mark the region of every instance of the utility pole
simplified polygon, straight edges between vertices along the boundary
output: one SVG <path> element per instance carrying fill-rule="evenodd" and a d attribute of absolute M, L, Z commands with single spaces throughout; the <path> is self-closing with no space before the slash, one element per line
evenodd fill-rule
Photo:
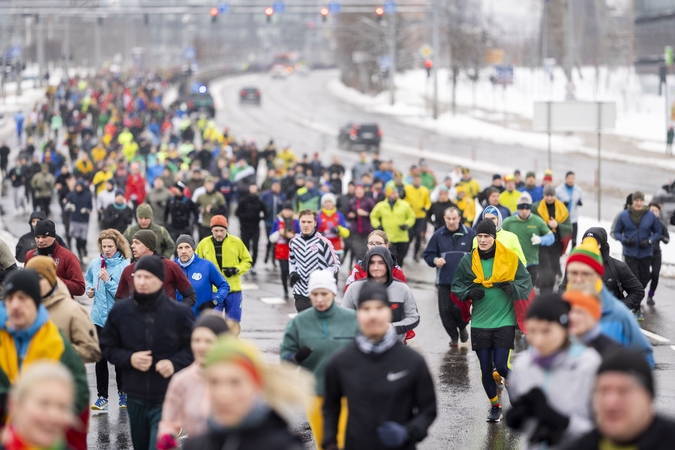
<path fill-rule="evenodd" d="M 390 76 L 391 89 L 390 94 L 391 94 L 390 101 L 391 105 L 395 105 L 395 84 L 394 80 L 396 71 L 396 46 L 397 48 L 396 39 L 396 13 L 394 12 L 389 14 L 390 32 L 390 57 L 391 59 Z"/>
<path fill-rule="evenodd" d="M 95 54 L 94 58 L 95 66 L 95 70 L 98 71 L 101 67 L 102 62 L 101 59 L 101 30 L 103 18 L 99 17 L 96 20 L 94 27 L 94 48 Z"/>
<path fill-rule="evenodd" d="M 38 86 L 43 86 L 44 76 L 45 71 L 44 50 L 44 25 L 43 21 L 40 16 L 36 14 L 35 16 L 37 39 L 37 49 L 38 71 Z"/>
<path fill-rule="evenodd" d="M 548 53 L 548 32 L 549 24 L 548 26 L 549 6 L 549 0 L 544 0 L 543 15 L 541 26 L 542 28 L 541 59 L 541 63 L 543 68 L 544 62 L 547 57 Z"/>
<path fill-rule="evenodd" d="M 572 73 L 574 62 L 574 6 L 573 8 L 574 0 L 567 0 L 567 47 L 565 64 L 566 68 L 566 73 L 568 77 L 567 89 L 567 99 L 574 99 L 574 87 Z"/>
<path fill-rule="evenodd" d="M 433 68 L 433 83 L 434 87 L 433 92 L 433 118 L 438 119 L 438 73 L 440 49 L 439 26 L 439 21 L 440 11 L 439 4 L 440 0 L 433 0 L 432 34 L 432 40 L 433 38 L 432 47 L 433 51 L 432 56 L 435 61 Z"/>

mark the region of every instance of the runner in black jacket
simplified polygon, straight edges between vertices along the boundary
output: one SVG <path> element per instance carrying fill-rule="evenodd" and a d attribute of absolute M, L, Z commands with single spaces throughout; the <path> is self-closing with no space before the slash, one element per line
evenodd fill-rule
<path fill-rule="evenodd" d="M 327 366 L 323 409 L 324 421 L 323 449 L 334 450 L 338 449 L 336 439 L 341 406 L 341 398 L 346 397 L 349 406 L 345 448 L 351 450 L 377 450 L 391 448 L 410 450 L 426 437 L 428 429 L 437 416 L 436 399 L 433 382 L 424 358 L 418 353 L 400 342 L 391 326 L 391 305 L 384 285 L 368 281 L 360 292 L 358 303 L 357 318 L 360 333 L 355 339 L 355 343 L 336 353 Z"/>

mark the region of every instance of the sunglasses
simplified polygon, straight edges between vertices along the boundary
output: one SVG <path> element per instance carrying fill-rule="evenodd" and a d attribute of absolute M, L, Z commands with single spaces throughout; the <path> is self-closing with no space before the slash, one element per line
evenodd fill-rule
<path fill-rule="evenodd" d="M 517 209 L 520 210 L 529 210 L 531 209 L 531 205 L 523 204 L 521 205 L 517 205 Z"/>

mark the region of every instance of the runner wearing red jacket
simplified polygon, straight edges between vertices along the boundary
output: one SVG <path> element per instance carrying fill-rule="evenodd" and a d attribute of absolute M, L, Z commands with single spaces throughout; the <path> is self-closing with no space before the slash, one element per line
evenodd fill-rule
<path fill-rule="evenodd" d="M 127 178 L 125 188 L 125 198 L 132 201 L 134 205 L 134 211 L 138 205 L 144 202 L 146 195 L 146 179 L 140 171 L 139 163 L 135 162 L 130 165 L 130 173 Z"/>

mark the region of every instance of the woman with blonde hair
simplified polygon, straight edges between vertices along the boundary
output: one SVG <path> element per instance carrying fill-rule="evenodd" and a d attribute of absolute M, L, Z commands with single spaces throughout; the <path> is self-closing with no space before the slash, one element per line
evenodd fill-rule
<path fill-rule="evenodd" d="M 26 368 L 11 389 L 8 402 L 9 422 L 4 432 L 2 450 L 21 450 L 25 449 L 44 450 L 68 450 L 65 437 L 67 431 L 75 421 L 74 410 L 75 387 L 72 375 L 63 365 L 57 362 L 42 361 L 32 364 Z"/>
<path fill-rule="evenodd" d="M 367 248 L 369 252 L 374 247 L 383 246 L 389 249 L 390 245 L 387 234 L 381 230 L 374 230 L 368 235 L 367 242 Z M 367 273 L 360 259 L 353 268 L 345 284 L 344 293 L 352 283 L 357 280 L 367 278 Z M 394 262 L 392 273 L 393 278 L 406 283 L 406 277 L 401 267 L 397 264 L 396 259 L 392 253 L 392 258 Z"/>
<path fill-rule="evenodd" d="M 184 446 L 184 450 L 218 450 L 232 446 L 240 450 L 266 449 L 285 450 L 300 450 L 304 448 L 299 439 L 289 431 L 288 422 L 293 415 L 303 411 L 311 399 L 312 377 L 303 370 L 293 371 L 283 366 L 268 364 L 261 353 L 253 344 L 230 335 L 225 335 L 220 338 L 208 354 L 205 361 L 207 383 L 210 395 L 211 411 L 207 432 L 200 436 L 188 439 Z"/>
<path fill-rule="evenodd" d="M 115 303 L 115 295 L 123 269 L 128 265 L 131 252 L 127 241 L 120 232 L 114 229 L 106 229 L 101 232 L 97 241 L 101 256 L 92 260 L 85 274 L 86 294 L 89 298 L 93 298 L 91 317 L 100 339 L 101 332 L 106 322 L 109 313 Z M 108 362 L 104 357 L 96 363 L 96 375 L 98 398 L 91 408 L 96 411 L 108 411 L 108 389 L 109 381 Z M 117 384 L 119 395 L 119 408 L 126 408 L 126 396 L 124 392 L 121 374 L 116 371 Z"/>

